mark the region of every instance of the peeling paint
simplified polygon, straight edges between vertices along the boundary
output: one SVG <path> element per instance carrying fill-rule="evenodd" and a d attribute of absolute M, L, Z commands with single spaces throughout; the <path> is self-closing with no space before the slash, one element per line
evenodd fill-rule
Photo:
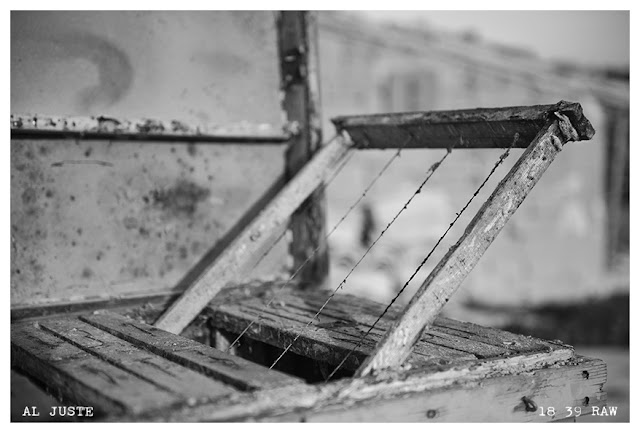
<path fill-rule="evenodd" d="M 118 138 L 126 139 L 151 137 L 156 139 L 164 137 L 170 138 L 179 137 L 211 142 L 240 141 L 251 143 L 283 143 L 289 140 L 295 127 L 286 123 L 279 127 L 265 123 L 257 124 L 245 121 L 224 125 L 190 125 L 183 121 L 175 120 L 164 121 L 159 119 L 128 119 L 103 116 L 75 117 L 58 117 L 45 115 L 19 114 L 11 114 L 10 119 L 10 127 L 13 135 L 56 134 L 67 136 L 75 134 L 83 138 L 108 135 Z"/>

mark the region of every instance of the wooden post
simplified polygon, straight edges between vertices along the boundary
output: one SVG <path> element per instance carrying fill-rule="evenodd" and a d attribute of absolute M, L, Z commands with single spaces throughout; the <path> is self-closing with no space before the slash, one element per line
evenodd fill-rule
<path fill-rule="evenodd" d="M 358 369 L 355 376 L 364 376 L 375 370 L 397 367 L 405 361 L 425 329 L 433 323 L 443 307 L 475 266 L 509 219 L 514 213 L 561 150 L 564 143 L 581 139 L 590 139 L 594 133 L 593 129 L 587 119 L 583 117 L 580 108 L 579 113 L 580 121 L 572 123 L 568 116 L 560 114 L 561 121 L 550 119 L 531 143 L 511 170 L 500 183 L 469 224 L 460 239 L 446 254 L 422 284 L 398 320 L 396 320 L 379 342 L 375 350 Z"/>
<path fill-rule="evenodd" d="M 317 25 L 315 13 L 302 11 L 283 11 L 278 14 L 277 25 L 283 97 L 283 107 L 289 122 L 298 122 L 297 135 L 292 137 L 286 157 L 286 174 L 292 178 L 311 158 L 321 145 L 322 136 L 320 112 L 318 66 Z M 290 253 L 293 258 L 293 269 L 297 269 L 303 263 L 318 249 L 313 259 L 309 261 L 298 274 L 297 279 L 317 284 L 322 282 L 328 277 L 329 265 L 328 252 L 326 244 L 326 198 L 323 190 L 315 190 L 301 208 L 295 212 L 290 221 L 290 228 L 292 232 L 292 241 L 290 245 Z"/>
<path fill-rule="evenodd" d="M 275 229 L 284 224 L 301 204 L 324 180 L 339 164 L 350 150 L 350 146 L 341 139 L 337 139 L 322 148 L 306 165 L 278 194 L 262 212 L 252 220 L 214 262 L 210 264 L 186 291 L 163 314 L 154 325 L 158 328 L 178 334 L 183 330 L 221 289 L 252 268 L 259 257 L 256 253 L 263 247 Z"/>

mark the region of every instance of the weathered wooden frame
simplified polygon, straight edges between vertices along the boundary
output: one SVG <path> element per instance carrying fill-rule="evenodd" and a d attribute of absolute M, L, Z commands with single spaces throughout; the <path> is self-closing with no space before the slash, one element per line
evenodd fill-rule
<path fill-rule="evenodd" d="M 430 300 L 431 308 L 427 321 L 415 320 L 418 327 L 400 339 L 405 355 L 409 352 L 421 327 L 434 318 L 480 257 L 567 141 L 590 139 L 594 132 L 588 120 L 584 117 L 579 104 L 562 101 L 554 105 L 489 109 L 485 115 L 483 109 L 427 113 L 416 115 L 408 123 L 404 114 L 377 116 L 360 116 L 353 118 L 339 118 L 335 122 L 340 132 L 351 136 L 351 140 L 340 139 L 324 147 L 307 165 L 276 197 L 254 221 L 244 229 L 234 242 L 163 315 L 155 325 L 161 328 L 179 334 L 189 323 L 224 286 L 231 283 L 241 270 L 248 269 L 256 259 L 255 254 L 260 249 L 271 231 L 289 217 L 306 198 L 309 192 L 320 186 L 326 174 L 331 172 L 351 148 L 372 148 L 371 143 L 389 140 L 397 147 L 407 142 L 407 133 L 414 142 L 422 143 L 424 148 L 453 147 L 459 142 L 475 143 L 474 147 L 494 147 L 500 141 L 474 140 L 476 132 L 483 138 L 493 131 L 502 130 L 502 146 L 506 145 L 506 137 L 510 138 L 510 144 L 520 142 L 519 129 L 529 131 L 543 125 L 515 167 L 505 178 L 474 220 L 476 231 L 487 227 L 508 197 L 510 205 L 509 210 L 492 230 L 492 237 L 476 253 L 454 285 L 439 295 L 437 301 Z M 455 271 L 448 262 L 439 267 L 449 266 L 440 279 L 445 280 Z M 443 130 L 447 131 L 448 144 L 443 139 L 429 140 Z M 391 360 L 386 366 L 399 365 L 398 359 Z M 403 126 L 414 127 L 413 131 L 402 130 Z M 473 237 L 467 243 L 473 247 Z M 400 327 L 398 333 L 404 333 L 404 327 Z M 509 198 L 512 191 L 517 195 Z M 396 334 L 390 339 L 398 339 Z M 415 311 L 414 316 L 422 314 Z M 460 242 L 454 249 L 460 248 Z M 522 140 L 526 140 L 527 132 Z"/>
<path fill-rule="evenodd" d="M 545 125 L 529 145 L 513 167 L 500 183 L 469 224 L 460 239 L 446 254 L 422 284 L 407 306 L 402 316 L 380 341 L 375 352 L 360 368 L 356 374 L 362 376 L 379 369 L 398 367 L 408 357 L 414 344 L 425 329 L 431 325 L 444 306 L 478 262 L 484 253 L 553 161 L 567 141 L 589 140 L 595 132 L 589 122 L 583 115 L 580 107 L 573 105 L 571 111 L 566 109 L 567 105 L 561 102 L 557 107 L 557 111 L 550 111 Z"/>
<path fill-rule="evenodd" d="M 540 422 L 572 418 L 566 409 L 542 416 L 539 407 L 580 408 L 584 415 L 606 404 L 606 393 L 601 389 L 606 380 L 606 367 L 602 361 L 576 355 L 571 346 L 442 318 L 414 352 L 410 367 L 383 371 L 374 376 L 355 378 L 349 375 L 328 383 L 306 383 L 286 370 L 269 370 L 261 360 L 260 346 L 252 345 L 253 353 L 244 352 L 247 359 L 222 352 L 211 346 L 146 325 L 163 309 L 159 303 L 136 308 L 121 308 L 30 320 L 12 324 L 12 364 L 45 383 L 54 393 L 79 404 L 93 404 L 101 416 L 100 421 L 349 421 L 476 422 L 485 421 Z M 299 314 L 313 314 L 313 304 L 323 302 L 326 292 L 298 289 L 298 282 L 280 293 L 281 282 L 245 285 L 227 291 L 205 311 L 214 326 L 237 333 L 251 317 L 268 311 L 268 318 L 260 328 L 252 328 L 250 338 L 280 347 L 293 337 L 307 319 Z M 327 316 L 306 333 L 307 343 L 295 345 L 306 368 L 313 368 L 313 363 L 336 362 L 335 349 L 347 350 L 362 328 L 383 310 L 384 305 L 339 293 Z M 267 306 L 263 294 L 275 290 L 285 304 Z M 382 328 L 387 328 L 402 311 L 393 307 Z M 374 349 L 369 340 L 367 351 Z M 284 313 L 286 322 L 278 320 Z"/>
<path fill-rule="evenodd" d="M 511 145 L 515 133 L 521 134 L 514 147 L 529 147 L 476 217 L 459 242 L 445 257 L 423 284 L 418 294 L 359 372 L 362 377 L 375 370 L 390 369 L 372 376 L 341 380 L 325 385 L 285 385 L 246 393 L 225 403 L 210 404 L 153 415 L 153 420 L 235 420 L 239 419 L 335 421 L 344 417 L 349 420 L 382 421 L 387 408 L 397 405 L 416 407 L 415 421 L 427 419 L 432 409 L 440 421 L 461 421 L 435 409 L 455 403 L 469 408 L 465 421 L 495 420 L 494 407 L 482 397 L 487 389 L 503 389 L 506 381 L 519 389 L 500 403 L 506 407 L 532 386 L 529 374 L 535 374 L 550 387 L 565 387 L 569 382 L 574 395 L 601 397 L 602 363 L 578 357 L 565 366 L 570 351 L 556 351 L 551 357 L 534 354 L 502 360 L 463 363 L 439 372 L 397 369 L 423 330 L 428 326 L 458 286 L 446 283 L 441 290 L 434 290 L 435 282 L 444 280 L 473 239 L 474 234 L 488 227 L 487 221 L 492 215 L 499 219 L 483 246 L 485 250 L 510 216 L 567 141 L 590 138 L 593 132 L 578 104 L 561 103 L 548 106 L 469 110 L 450 112 L 396 114 L 335 118 L 334 123 L 345 136 L 320 149 L 319 109 L 315 37 L 310 37 L 316 24 L 313 15 L 302 12 L 283 12 L 278 17 L 278 26 L 285 109 L 290 123 L 283 129 L 247 126 L 243 129 L 209 129 L 157 122 L 137 123 L 114 119 L 81 119 L 80 126 L 57 123 L 55 119 L 34 122 L 29 116 L 12 118 L 12 136 L 21 136 L 172 140 L 215 142 L 242 142 L 290 143 L 286 164 L 290 180 L 262 213 L 253 216 L 223 253 L 165 313 L 157 324 L 173 332 L 180 332 L 220 290 L 252 266 L 256 251 L 264 245 L 273 229 L 291 219 L 293 238 L 291 249 L 295 266 L 305 262 L 319 246 L 321 251 L 301 277 L 303 281 L 318 283 L 326 276 L 326 252 L 321 245 L 324 241 L 324 197 L 319 188 L 326 177 L 352 149 L 383 148 L 496 148 Z M 510 186 L 520 176 L 527 177 L 526 186 L 504 214 L 497 214 Z M 563 368 L 568 380 L 559 385 L 553 368 Z M 517 413 L 513 410 L 513 421 L 521 421 L 526 408 L 523 404 Z M 471 260 L 457 278 L 459 283 L 474 265 Z M 598 372 L 585 381 L 583 369 L 592 367 Z M 537 153 L 547 157 L 545 164 L 536 164 L 532 156 Z M 542 421 L 536 413 L 525 413 L 527 420 Z M 26 316 L 43 314 L 37 310 L 24 312 Z M 528 178 L 527 169 L 536 170 L 532 180 Z M 538 370 L 557 361 L 552 369 Z M 513 368 L 523 375 L 509 375 Z M 306 199 L 311 203 L 299 211 Z M 431 124 L 433 128 L 421 129 L 424 124 Z M 166 319 L 178 316 L 178 321 Z M 454 132 L 443 136 L 442 131 Z M 363 419 L 362 409 L 368 412 Z"/>

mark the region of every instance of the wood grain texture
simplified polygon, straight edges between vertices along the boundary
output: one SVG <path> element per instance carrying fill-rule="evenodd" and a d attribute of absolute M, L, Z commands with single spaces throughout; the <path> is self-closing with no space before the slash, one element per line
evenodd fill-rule
<path fill-rule="evenodd" d="M 216 326 L 239 335 L 252 321 L 246 335 L 251 338 L 283 349 L 299 334 L 301 335 L 289 350 L 315 360 L 337 365 L 357 344 L 384 309 L 384 305 L 350 295 L 336 294 L 310 326 L 306 326 L 331 293 L 326 290 L 300 290 L 280 282 L 273 282 L 268 285 L 227 290 L 205 309 L 203 314 L 211 317 Z M 514 356 L 525 353 L 567 351 L 566 357 L 571 356 L 573 350 L 568 346 L 445 318 L 438 318 L 434 326 L 424 333 L 414 348 L 408 360 L 411 365 L 432 366 L 445 366 L 461 360 Z M 362 344 L 343 365 L 348 370 L 355 370 L 401 314 L 401 308 L 393 307 L 389 311 L 364 340 Z"/>
<path fill-rule="evenodd" d="M 435 422 L 439 421 L 460 422 L 480 421 L 503 422 L 530 422 L 551 421 L 563 416 L 565 406 L 581 407 L 585 414 L 606 404 L 606 393 L 601 390 L 606 380 L 606 367 L 601 360 L 578 357 L 563 361 L 543 358 L 543 354 L 529 354 L 508 360 L 470 361 L 457 367 L 439 371 L 410 370 L 402 372 L 390 372 L 381 376 L 342 380 L 322 385 L 304 385 L 282 388 L 273 392 L 261 391 L 233 396 L 225 402 L 181 409 L 151 417 L 139 417 L 135 420 L 168 421 L 284 421 L 331 422 L 346 421 Z M 559 409 L 556 418 L 542 417 L 536 412 L 527 412 L 522 401 L 522 396 L 531 399 L 539 406 L 553 406 Z"/>
<path fill-rule="evenodd" d="M 315 154 L 313 158 L 278 194 L 273 200 L 235 239 L 230 245 L 202 274 L 159 319 L 155 324 L 156 327 L 175 333 L 180 333 L 224 286 L 241 277 L 243 271 L 248 271 L 258 259 L 256 253 L 276 228 L 281 226 L 300 205 L 322 182 L 349 151 L 349 145 L 340 140 L 334 140 Z"/>
<path fill-rule="evenodd" d="M 346 410 L 336 404 L 312 412 L 303 417 L 306 422 L 508 422 L 546 422 L 561 419 L 570 415 L 566 407 L 579 408 L 586 414 L 590 414 L 594 407 L 604 407 L 606 395 L 602 390 L 602 384 L 606 379 L 606 370 L 602 362 L 588 361 L 580 365 L 557 369 L 545 369 L 523 374 L 492 377 L 465 385 L 439 389 L 428 392 L 407 393 L 403 398 L 383 399 L 353 405 Z M 540 416 L 540 410 L 527 411 L 522 397 L 532 400 L 538 407 L 554 407 L 556 411 L 554 416 Z M 585 368 L 590 370 L 594 376 L 586 380 L 581 376 Z"/>
<path fill-rule="evenodd" d="M 271 388 L 302 382 L 301 380 L 226 353 L 212 347 L 203 345 L 191 340 L 175 335 L 152 326 L 130 320 L 122 316 L 106 312 L 98 314 L 80 316 L 81 320 L 155 354 L 186 367 L 243 390 Z"/>
<path fill-rule="evenodd" d="M 411 300 L 400 317 L 394 322 L 371 355 L 360 367 L 355 375 L 360 376 L 369 374 L 375 370 L 398 367 L 408 357 L 423 332 L 431 326 L 441 310 L 475 266 L 482 256 L 561 150 L 563 145 L 570 139 L 566 130 L 572 126 L 551 119 L 540 132 L 476 214 L 457 243 L 449 250 L 425 280 Z M 582 118 L 574 123 L 578 137 L 587 137 L 593 135 L 593 130 L 586 119 Z"/>
<path fill-rule="evenodd" d="M 40 327 L 52 333 L 58 337 L 105 361 L 133 374 L 154 384 L 158 387 L 183 397 L 184 401 L 193 404 L 226 396 L 234 392 L 233 388 L 167 359 L 149 352 L 75 318 L 55 319 L 40 322 Z"/>
<path fill-rule="evenodd" d="M 554 118 L 552 113 L 559 112 L 568 116 L 573 123 L 578 124 L 584 120 L 580 104 L 562 101 L 556 104 L 497 108 L 484 108 L 461 110 L 380 114 L 336 117 L 332 121 L 338 130 L 348 132 L 356 147 L 363 149 L 397 148 L 405 143 L 405 148 L 449 148 L 453 146 L 457 149 L 464 148 L 496 148 L 507 147 L 513 142 L 515 133 L 519 134 L 520 138 L 513 147 L 526 148 L 548 121 Z M 581 139 L 588 139 L 593 130 L 588 125 L 583 125 Z"/>
<path fill-rule="evenodd" d="M 279 56 L 280 60 L 281 88 L 283 95 L 282 106 L 289 122 L 297 123 L 297 134 L 291 137 L 290 143 L 285 159 L 286 173 L 291 178 L 301 169 L 322 146 L 322 126 L 320 100 L 318 61 L 318 42 L 316 13 L 311 11 L 283 11 L 278 13 L 277 24 Z M 306 203 L 292 215 L 290 223 L 292 238 L 289 249 L 293 259 L 293 269 L 297 269 L 304 263 L 308 261 L 296 278 L 303 281 L 321 282 L 328 277 L 329 260 L 326 239 L 326 200 L 324 190 L 316 189 L 309 197 Z"/>
<path fill-rule="evenodd" d="M 80 405 L 91 405 L 95 407 L 96 415 L 123 413 L 139 414 L 145 412 L 177 405 L 184 401 L 181 396 L 160 387 L 109 363 L 37 327 L 31 322 L 11 326 L 11 362 L 13 367 L 17 368 L 43 383 L 57 396 Z"/>

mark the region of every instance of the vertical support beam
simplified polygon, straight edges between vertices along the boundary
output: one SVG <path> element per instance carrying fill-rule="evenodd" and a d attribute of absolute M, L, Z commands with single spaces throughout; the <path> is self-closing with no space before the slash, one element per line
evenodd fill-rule
<path fill-rule="evenodd" d="M 568 117 L 561 115 L 564 120 L 550 120 L 534 139 L 510 171 L 499 184 L 469 224 L 458 242 L 449 250 L 422 284 L 398 320 L 396 320 L 379 342 L 376 348 L 360 367 L 356 373 L 356 377 L 366 375 L 375 370 L 397 367 L 405 361 L 422 334 L 434 321 L 443 307 L 475 266 L 502 229 L 562 149 L 564 143 L 581 139 L 590 139 L 594 132 L 591 126 L 585 118 L 574 127 Z"/>
<path fill-rule="evenodd" d="M 318 65 L 317 18 L 313 12 L 297 11 L 284 11 L 279 13 L 277 20 L 278 38 L 283 98 L 283 108 L 290 122 L 298 122 L 297 134 L 292 138 L 286 156 L 286 173 L 289 178 L 294 176 L 321 146 L 322 137 L 320 111 L 320 99 Z M 292 216 L 290 226 L 292 233 L 292 241 L 290 245 L 290 253 L 293 258 L 293 268 L 297 269 L 319 247 L 314 259 L 307 263 L 298 275 L 298 280 L 321 284 L 328 277 L 329 265 L 328 251 L 325 240 L 326 234 L 326 200 L 324 191 L 319 188 L 308 199 Z"/>

